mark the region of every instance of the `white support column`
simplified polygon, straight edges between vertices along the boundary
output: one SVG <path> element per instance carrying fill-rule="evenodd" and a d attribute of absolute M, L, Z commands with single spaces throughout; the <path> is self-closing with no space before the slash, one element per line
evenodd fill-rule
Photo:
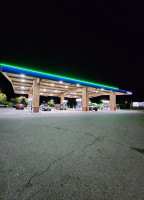
<path fill-rule="evenodd" d="M 88 111 L 88 107 L 89 97 L 87 90 L 87 88 L 82 88 L 82 111 Z"/>
<path fill-rule="evenodd" d="M 111 92 L 110 95 L 110 110 L 112 111 L 116 111 L 116 96 L 114 92 Z"/>
<path fill-rule="evenodd" d="M 60 104 L 63 104 L 64 99 L 64 95 L 62 93 L 60 99 Z"/>
<path fill-rule="evenodd" d="M 40 95 L 39 97 L 40 89 L 40 85 L 38 79 L 35 79 L 33 82 L 33 112 L 36 113 L 34 112 L 39 112 L 39 103 Z"/>

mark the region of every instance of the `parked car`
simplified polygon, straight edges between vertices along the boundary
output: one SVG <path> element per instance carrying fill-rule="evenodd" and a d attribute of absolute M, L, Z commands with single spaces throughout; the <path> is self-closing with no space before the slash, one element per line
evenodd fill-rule
<path fill-rule="evenodd" d="M 50 106 L 46 104 L 42 104 L 40 107 L 41 110 L 44 111 L 51 111 L 51 107 Z"/>
<path fill-rule="evenodd" d="M 98 109 L 98 107 L 94 107 L 93 110 L 93 111 L 97 111 Z"/>
<path fill-rule="evenodd" d="M 66 110 L 68 108 L 62 104 L 58 104 L 54 107 L 58 110 Z"/>
<path fill-rule="evenodd" d="M 97 111 L 99 109 L 95 106 L 90 106 L 89 109 L 89 111 Z"/>
<path fill-rule="evenodd" d="M 16 107 L 16 109 L 24 109 L 24 105 L 22 104 L 17 104 Z"/>
<path fill-rule="evenodd" d="M 0 104 L 0 107 L 5 108 L 9 106 L 6 104 Z"/>

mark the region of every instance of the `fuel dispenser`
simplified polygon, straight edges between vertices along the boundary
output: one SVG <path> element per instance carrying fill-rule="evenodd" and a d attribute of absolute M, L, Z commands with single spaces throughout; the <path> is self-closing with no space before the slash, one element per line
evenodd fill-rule
<path fill-rule="evenodd" d="M 63 107 L 66 111 L 67 107 L 68 100 L 63 100 Z"/>
<path fill-rule="evenodd" d="M 33 102 L 33 97 L 32 97 L 28 99 L 28 106 L 29 110 L 33 111 L 32 110 Z"/>
<path fill-rule="evenodd" d="M 76 99 L 77 105 L 76 106 L 76 110 L 82 110 L 82 99 Z"/>

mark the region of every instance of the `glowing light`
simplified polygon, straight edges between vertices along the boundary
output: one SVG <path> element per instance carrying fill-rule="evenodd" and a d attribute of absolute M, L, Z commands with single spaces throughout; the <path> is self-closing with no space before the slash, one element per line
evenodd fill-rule
<path fill-rule="evenodd" d="M 127 94 L 132 94 L 132 92 L 127 92 Z"/>
<path fill-rule="evenodd" d="M 22 89 L 24 89 L 23 85 L 21 88 Z"/>
<path fill-rule="evenodd" d="M 54 84 L 51 84 L 51 86 L 54 86 Z"/>
<path fill-rule="evenodd" d="M 60 81 L 58 82 L 62 84 L 63 82 L 64 81 Z"/>
<path fill-rule="evenodd" d="M 106 103 L 110 103 L 110 101 L 108 100 L 101 100 L 101 102 Z"/>
<path fill-rule="evenodd" d="M 73 84 L 78 84 L 78 83 L 85 86 L 90 87 L 97 87 L 106 89 L 116 91 L 123 93 L 127 93 L 127 91 L 121 90 L 119 88 L 102 84 L 90 82 L 82 80 L 72 78 L 63 76 L 55 75 L 56 74 L 51 74 L 34 70 L 26 68 L 18 67 L 20 66 L 15 66 L 7 64 L 0 63 L 1 69 L 4 72 L 20 74 L 23 73 L 27 76 L 32 76 L 34 77 L 47 79 L 51 80 L 60 81 L 60 83 L 63 83 L 63 81 Z"/>
<path fill-rule="evenodd" d="M 111 88 L 112 89 L 116 89 L 116 90 L 119 88 L 115 87 L 114 87 L 106 85 L 96 83 L 85 81 L 72 78 L 68 77 L 61 76 L 53 74 L 46 73 L 34 70 L 29 69 L 16 66 L 6 64 L 2 63 L 0 65 L 1 65 L 3 70 L 3 67 L 6 67 L 9 71 L 8 67 L 9 68 L 17 70 L 17 72 L 18 74 L 20 70 L 22 70 L 32 75 L 32 73 L 35 73 L 36 76 L 41 75 L 46 76 L 50 76 L 51 78 L 64 79 L 66 81 L 77 82 L 81 82 L 79 83 L 85 84 L 92 85 L 96 87 L 97 86 L 101 87 L 105 87 L 109 89 Z M 60 83 L 63 83 L 63 81 L 60 81 Z"/>
<path fill-rule="evenodd" d="M 65 86 L 65 88 L 68 88 L 68 86 Z"/>
<path fill-rule="evenodd" d="M 101 88 L 102 91 L 105 89 Z"/>
<path fill-rule="evenodd" d="M 98 90 L 95 91 L 98 93 Z"/>
<path fill-rule="evenodd" d="M 81 84 L 76 84 L 77 87 L 81 86 L 79 85 Z"/>
<path fill-rule="evenodd" d="M 25 80 L 23 79 L 21 79 L 21 82 L 25 82 Z"/>
<path fill-rule="evenodd" d="M 46 89 L 43 89 L 43 91 L 46 91 Z"/>
<path fill-rule="evenodd" d="M 20 74 L 21 78 L 22 77 L 26 76 L 24 74 Z"/>

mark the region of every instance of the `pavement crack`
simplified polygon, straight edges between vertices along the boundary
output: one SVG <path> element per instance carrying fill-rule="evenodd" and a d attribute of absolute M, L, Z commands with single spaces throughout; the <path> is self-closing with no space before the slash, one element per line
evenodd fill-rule
<path fill-rule="evenodd" d="M 95 136 L 91 133 L 83 133 L 86 135 L 93 136 L 93 137 Z"/>
<path fill-rule="evenodd" d="M 63 156 L 59 157 L 59 158 L 54 160 L 54 161 L 50 163 L 46 169 L 39 173 L 37 172 L 32 176 L 30 177 L 28 181 L 24 186 L 24 187 L 18 195 L 18 199 L 25 191 L 26 190 L 33 185 L 32 184 L 31 182 L 33 178 L 34 179 L 37 175 L 37 177 L 48 171 L 52 165 L 61 160 L 68 156 L 69 156 L 73 153 L 75 152 L 73 151 L 71 151 L 71 152 Z"/>
<path fill-rule="evenodd" d="M 55 160 L 49 164 L 47 168 L 37 175 L 38 176 L 39 176 L 48 171 L 52 165 L 59 161 L 72 154 L 73 153 L 75 152 L 73 151 L 71 151 L 71 152 Z"/>
<path fill-rule="evenodd" d="M 57 127 L 52 127 L 58 130 L 68 131 L 68 130 L 63 128 Z"/>
<path fill-rule="evenodd" d="M 29 197 L 28 200 L 29 200 L 39 193 L 41 190 L 42 189 L 39 190 Z"/>
<path fill-rule="evenodd" d="M 13 170 L 11 169 L 7 172 L 9 173 Z"/>
<path fill-rule="evenodd" d="M 71 176 L 67 176 L 61 181 L 63 182 L 59 185 L 62 187 L 64 187 L 68 182 L 71 178 Z"/>
<path fill-rule="evenodd" d="M 94 141 L 86 145 L 82 150 L 82 152 L 83 152 L 88 148 L 93 145 L 98 141 L 100 141 L 104 139 L 104 137 L 95 137 Z"/>
<path fill-rule="evenodd" d="M 144 149 L 142 148 L 129 147 L 133 150 L 135 150 L 142 154 L 144 154 Z"/>
<path fill-rule="evenodd" d="M 32 176 L 30 177 L 28 181 L 24 186 L 23 190 L 18 194 L 18 198 L 19 197 L 23 194 L 25 190 L 29 188 L 31 186 L 32 186 L 31 180 L 39 173 L 37 172 Z M 18 189 L 18 191 L 19 191 L 19 190 Z"/>
<path fill-rule="evenodd" d="M 79 158 L 82 157 L 86 155 L 86 149 L 93 145 L 98 141 L 100 141 L 104 139 L 104 137 L 95 137 L 94 134 L 90 133 L 83 133 L 86 135 L 94 137 L 94 140 L 90 143 L 85 146 L 81 151 L 82 152 L 83 152 L 79 157 Z"/>

